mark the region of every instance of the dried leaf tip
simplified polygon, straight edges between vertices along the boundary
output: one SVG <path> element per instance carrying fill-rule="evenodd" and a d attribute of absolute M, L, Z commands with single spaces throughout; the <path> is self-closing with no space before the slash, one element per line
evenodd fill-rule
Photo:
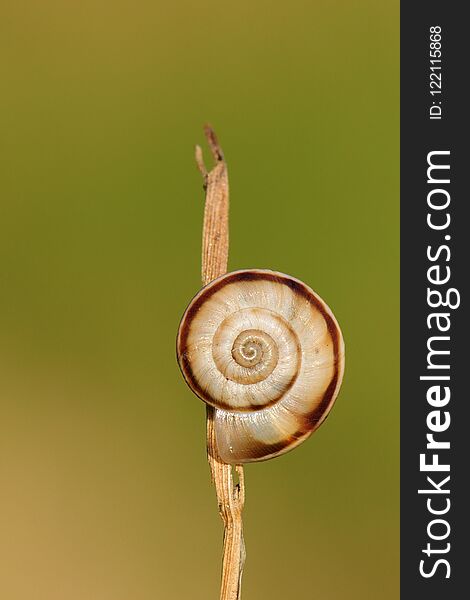
<path fill-rule="evenodd" d="M 219 143 L 216 135 L 213 129 L 209 124 L 204 124 L 204 132 L 211 151 L 214 159 L 217 162 L 224 161 L 224 155 Z"/>

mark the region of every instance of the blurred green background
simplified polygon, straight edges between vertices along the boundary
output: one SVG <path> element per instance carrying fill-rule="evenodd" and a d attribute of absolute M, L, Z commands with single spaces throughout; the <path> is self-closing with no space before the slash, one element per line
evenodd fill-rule
<path fill-rule="evenodd" d="M 332 307 L 344 331 L 347 353 L 345 382 L 332 415 L 310 441 L 280 459 L 247 467 L 245 599 L 386 599 L 398 598 L 399 448 L 398 352 L 399 332 L 399 2 L 362 0 L 200 2 L 18 0 L 2 4 L 0 22 L 0 127 L 0 597 L 10 600 L 131 600 L 218 599 L 223 534 L 205 457 L 205 411 L 183 382 L 175 360 L 175 336 L 181 313 L 200 285 L 200 251 L 203 199 L 202 184 L 193 159 L 194 143 L 203 142 L 202 123 L 210 121 L 218 133 L 228 160 L 231 188 L 230 268 L 261 267 L 285 271 L 308 282 Z"/>

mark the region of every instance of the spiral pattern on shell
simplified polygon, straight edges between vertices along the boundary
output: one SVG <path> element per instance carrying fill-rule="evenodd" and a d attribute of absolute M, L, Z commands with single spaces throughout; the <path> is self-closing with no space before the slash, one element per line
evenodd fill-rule
<path fill-rule="evenodd" d="M 178 361 L 186 382 L 203 401 L 215 407 L 215 431 L 219 453 L 224 461 L 235 464 L 269 459 L 293 448 L 306 439 L 325 419 L 338 393 L 344 371 L 344 344 L 340 329 L 329 307 L 304 283 L 287 275 L 267 270 L 245 270 L 229 273 L 215 280 L 202 289 L 190 303 L 181 321 L 177 342 Z"/>

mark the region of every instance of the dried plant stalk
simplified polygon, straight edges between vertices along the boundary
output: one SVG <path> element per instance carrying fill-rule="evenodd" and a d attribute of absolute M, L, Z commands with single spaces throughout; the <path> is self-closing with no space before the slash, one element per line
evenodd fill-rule
<path fill-rule="evenodd" d="M 245 497 L 244 474 L 242 465 L 235 467 L 239 479 L 238 484 L 234 484 L 232 466 L 223 462 L 218 453 L 214 427 L 214 408 L 207 405 L 207 453 L 213 482 L 216 490 L 219 512 L 224 525 L 224 543 L 220 600 L 241 600 L 241 581 L 245 558 L 245 549 L 243 536 L 242 513 Z M 229 192 L 227 166 L 221 149 L 214 132 L 208 125 L 204 129 L 215 163 L 214 167 L 209 172 L 205 167 L 200 146 L 196 146 L 196 162 L 204 179 L 205 203 L 202 248 L 202 281 L 204 285 L 227 272 L 229 240 Z"/>

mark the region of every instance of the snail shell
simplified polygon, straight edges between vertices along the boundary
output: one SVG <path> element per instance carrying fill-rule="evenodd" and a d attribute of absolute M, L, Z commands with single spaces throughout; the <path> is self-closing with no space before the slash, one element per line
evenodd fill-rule
<path fill-rule="evenodd" d="M 185 380 L 196 395 L 215 409 L 215 435 L 220 456 L 225 462 L 235 464 L 264 460 L 275 457 L 297 446 L 314 432 L 328 415 L 340 388 L 344 369 L 344 343 L 338 323 L 327 305 L 307 285 L 292 277 L 270 270 L 243 270 L 225 274 L 204 287 L 189 304 L 180 324 L 177 341 L 178 361 Z"/>

